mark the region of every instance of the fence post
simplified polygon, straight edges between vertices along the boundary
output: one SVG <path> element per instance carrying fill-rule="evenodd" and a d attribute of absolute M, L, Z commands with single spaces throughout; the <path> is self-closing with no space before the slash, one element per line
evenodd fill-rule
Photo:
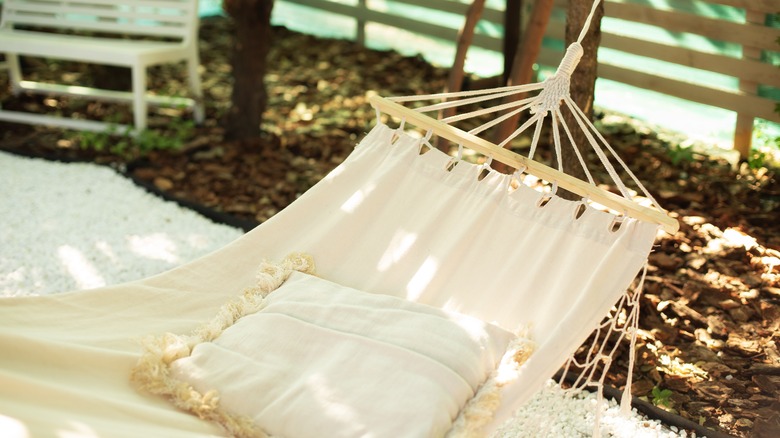
<path fill-rule="evenodd" d="M 748 158 L 750 154 L 751 148 L 754 119 L 753 114 L 738 113 L 735 129 L 734 140 L 734 149 L 738 151 L 741 158 Z M 765 25 L 765 14 L 761 12 L 746 10 L 746 23 L 761 25 Z M 760 60 L 761 56 L 761 49 L 742 45 L 742 59 Z M 746 93 L 754 95 L 758 94 L 758 83 L 741 79 L 739 81 L 739 90 Z"/>
<path fill-rule="evenodd" d="M 356 42 L 362 46 L 365 46 L 365 31 L 366 21 L 359 17 L 356 21 L 357 30 L 356 31 Z M 367 8 L 367 0 L 358 0 L 359 15 L 360 17 L 364 16 L 364 12 Z"/>

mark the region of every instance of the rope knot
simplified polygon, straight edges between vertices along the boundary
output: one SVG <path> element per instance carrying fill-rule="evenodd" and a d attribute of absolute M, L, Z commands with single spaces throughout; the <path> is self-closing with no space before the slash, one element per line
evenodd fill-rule
<path fill-rule="evenodd" d="M 543 89 L 534 100 L 530 108 L 530 113 L 533 114 L 541 113 L 542 117 L 546 116 L 548 112 L 556 110 L 560 105 L 562 100 L 569 95 L 570 83 L 570 77 L 567 75 L 561 75 L 557 73 L 545 80 Z"/>

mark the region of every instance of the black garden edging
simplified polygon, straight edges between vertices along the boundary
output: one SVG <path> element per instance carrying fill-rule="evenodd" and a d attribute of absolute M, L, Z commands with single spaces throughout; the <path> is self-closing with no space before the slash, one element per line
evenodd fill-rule
<path fill-rule="evenodd" d="M 697 437 L 716 438 L 737 438 L 731 435 L 709 429 L 693 421 L 671 413 L 659 408 L 651 403 L 634 396 L 631 401 L 631 406 L 651 419 L 657 420 L 668 426 L 674 426 L 681 430 L 694 431 Z M 623 395 L 623 391 L 608 385 L 603 385 L 603 395 L 607 398 L 611 398 L 620 403 Z M 575 383 L 579 376 L 576 373 L 568 372 L 564 380 L 565 382 L 571 384 Z M 598 388 L 594 385 L 587 385 L 585 389 L 595 392 Z M 559 381 L 562 373 L 560 370 L 554 377 L 555 381 Z"/>
<path fill-rule="evenodd" d="M 204 206 L 195 202 L 172 195 L 159 189 L 152 184 L 134 176 L 132 171 L 143 166 L 143 160 L 132 161 L 126 164 L 104 163 L 96 163 L 88 158 L 78 157 L 70 157 L 54 153 L 46 154 L 32 152 L 21 150 L 0 150 L 7 153 L 23 157 L 62 163 L 87 163 L 109 168 L 131 181 L 137 186 L 166 201 L 174 202 L 180 206 L 196 212 L 214 222 L 241 229 L 246 232 L 258 226 L 260 222 L 238 218 L 229 214 Z"/>
<path fill-rule="evenodd" d="M 140 179 L 133 175 L 133 171 L 140 166 L 136 163 L 132 162 L 127 165 L 127 169 L 122 174 L 138 186 L 155 195 L 167 201 L 175 202 L 182 207 L 192 210 L 209 219 L 214 222 L 241 229 L 245 232 L 250 231 L 260 224 L 260 222 L 239 218 L 231 215 L 205 206 L 196 202 L 177 197 L 159 189 L 153 184 Z"/>

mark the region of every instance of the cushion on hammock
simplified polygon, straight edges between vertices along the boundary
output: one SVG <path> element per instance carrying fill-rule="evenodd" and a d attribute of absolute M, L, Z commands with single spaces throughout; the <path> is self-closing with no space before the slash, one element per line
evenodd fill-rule
<path fill-rule="evenodd" d="M 187 406 L 178 395 L 178 405 L 201 416 L 222 423 L 233 435 L 255 435 L 260 430 L 273 436 L 295 437 L 421 437 L 442 436 L 450 430 L 459 413 L 496 369 L 515 335 L 499 327 L 471 317 L 385 295 L 373 294 L 342 286 L 293 269 L 282 284 L 265 298 L 254 313 L 245 314 L 234 305 L 230 312 L 237 319 L 222 330 L 209 342 L 181 340 L 180 344 L 195 344 L 170 357 L 170 377 L 181 386 L 180 392 L 197 394 L 197 406 Z M 210 410 L 226 411 L 229 415 L 213 415 Z"/>

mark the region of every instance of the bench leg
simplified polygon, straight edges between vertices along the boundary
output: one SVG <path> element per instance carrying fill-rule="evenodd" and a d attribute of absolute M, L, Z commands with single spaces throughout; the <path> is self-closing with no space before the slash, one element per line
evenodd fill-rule
<path fill-rule="evenodd" d="M 201 124 L 204 119 L 204 108 L 201 83 L 198 68 L 200 63 L 198 50 L 195 50 L 193 55 L 189 56 L 187 60 L 188 82 L 191 92 L 195 100 L 195 103 L 193 107 L 193 113 L 196 124 Z"/>
<path fill-rule="evenodd" d="M 134 124 L 134 129 L 137 134 L 145 130 L 147 126 L 147 111 L 148 113 L 147 103 L 145 95 L 147 86 L 146 81 L 146 66 L 142 65 L 136 65 L 132 67 L 132 86 L 133 100 Z"/>
<path fill-rule="evenodd" d="M 18 55 L 14 53 L 6 53 L 5 55 L 8 67 L 10 80 L 11 90 L 13 94 L 18 95 L 22 90 L 20 83 L 22 78 L 20 64 Z"/>

